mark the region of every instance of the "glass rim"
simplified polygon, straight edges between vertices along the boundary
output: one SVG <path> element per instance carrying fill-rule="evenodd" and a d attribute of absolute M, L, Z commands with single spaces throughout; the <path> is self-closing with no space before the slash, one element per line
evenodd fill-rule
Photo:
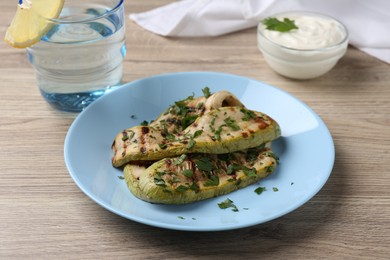
<path fill-rule="evenodd" d="M 331 16 L 324 14 L 316 12 L 308 11 L 301 11 L 297 10 L 299 11 L 289 11 L 285 12 L 277 13 L 271 16 L 278 16 L 292 14 L 304 14 L 323 17 L 331 19 L 337 22 L 343 30 L 345 34 L 342 40 L 339 42 L 329 46 L 325 47 L 302 49 L 290 47 L 285 46 L 275 42 L 270 39 L 264 35 L 263 31 L 265 30 L 263 27 L 262 20 L 258 25 L 257 30 L 258 34 L 262 36 L 268 42 L 283 49 L 294 51 L 306 52 L 321 51 L 326 51 L 331 50 L 337 48 L 342 45 L 349 42 L 349 32 L 347 28 L 342 22 L 335 18 Z M 267 18 L 269 17 L 262 19 L 263 20 Z"/>
<path fill-rule="evenodd" d="M 124 0 L 118 0 L 116 5 L 112 8 L 104 13 L 99 15 L 99 16 L 88 18 L 72 20 L 66 20 L 58 18 L 45 18 L 48 22 L 58 24 L 66 24 L 85 23 L 95 21 L 110 15 L 114 13 L 120 8 L 123 6 Z"/>

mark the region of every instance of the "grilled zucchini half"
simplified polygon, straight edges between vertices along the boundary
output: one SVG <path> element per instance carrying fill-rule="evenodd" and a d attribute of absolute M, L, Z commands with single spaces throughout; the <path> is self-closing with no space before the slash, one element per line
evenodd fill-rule
<path fill-rule="evenodd" d="M 118 134 L 113 143 L 112 147 L 114 154 L 112 159 L 112 163 L 115 167 L 119 167 L 127 163 L 134 161 L 139 161 L 158 160 L 183 154 L 197 153 L 218 154 L 229 153 L 259 146 L 275 139 L 281 135 L 281 131 L 278 123 L 266 114 L 237 106 L 223 107 L 211 110 L 198 117 L 182 131 L 166 131 L 163 126 L 158 128 L 153 126 L 136 126 L 125 130 Z M 165 121 L 160 123 L 164 125 Z"/>
<path fill-rule="evenodd" d="M 202 200 L 226 194 L 254 183 L 271 174 L 276 168 L 278 163 L 278 159 L 268 146 L 262 145 L 258 147 L 227 154 L 183 154 L 174 158 L 166 158 L 158 161 L 148 166 L 133 164 L 127 164 L 124 168 L 124 174 L 126 182 L 131 192 L 137 197 L 147 202 L 165 204 L 184 204 Z"/>

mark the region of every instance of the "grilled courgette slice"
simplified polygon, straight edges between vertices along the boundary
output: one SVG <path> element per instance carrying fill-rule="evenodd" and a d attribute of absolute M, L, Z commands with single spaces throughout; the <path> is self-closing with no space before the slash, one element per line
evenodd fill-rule
<path fill-rule="evenodd" d="M 118 134 L 113 143 L 112 147 L 114 154 L 112 162 L 115 167 L 120 167 L 129 162 L 138 161 L 159 160 L 165 158 L 177 156 L 182 154 L 197 153 L 218 154 L 229 153 L 259 146 L 275 139 L 281 135 L 281 131 L 277 122 L 267 115 L 260 112 L 249 110 L 243 107 L 235 106 L 231 107 L 222 107 L 217 109 L 213 109 L 205 113 L 181 131 L 167 131 L 163 126 L 166 122 L 159 122 L 163 125 L 159 127 L 151 126 L 138 126 L 127 129 Z"/>
<path fill-rule="evenodd" d="M 254 183 L 274 172 L 278 163 L 278 158 L 269 147 L 262 146 L 228 154 L 183 154 L 174 158 L 166 158 L 158 161 L 149 166 L 145 166 L 134 164 L 127 164 L 124 168 L 124 174 L 126 182 L 131 192 L 137 197 L 145 201 L 153 203 L 172 204 L 184 204 L 206 199 L 226 194 Z"/>

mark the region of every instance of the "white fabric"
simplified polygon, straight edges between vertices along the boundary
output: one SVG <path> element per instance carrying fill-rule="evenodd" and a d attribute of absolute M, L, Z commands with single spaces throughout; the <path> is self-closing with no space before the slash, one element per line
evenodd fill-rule
<path fill-rule="evenodd" d="M 390 0 L 384 0 L 290 0 L 182 0 L 142 13 L 130 14 L 130 19 L 151 32 L 164 36 L 187 37 L 193 37 L 216 36 L 256 26 L 264 18 L 280 12 L 301 10 L 319 12 L 333 17 L 345 24 L 349 32 L 350 44 L 373 56 L 390 64 Z"/>

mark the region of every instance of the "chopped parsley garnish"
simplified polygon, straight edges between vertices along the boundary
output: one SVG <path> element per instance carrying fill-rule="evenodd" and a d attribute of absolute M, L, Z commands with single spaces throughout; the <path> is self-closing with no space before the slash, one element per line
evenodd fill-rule
<path fill-rule="evenodd" d="M 148 124 L 149 123 L 145 120 L 141 122 L 140 125 L 143 126 L 147 126 Z"/>
<path fill-rule="evenodd" d="M 192 149 L 196 143 L 196 141 L 192 139 L 191 138 L 188 142 L 187 147 L 188 149 Z"/>
<path fill-rule="evenodd" d="M 192 109 L 187 106 L 188 101 L 193 100 L 194 96 L 195 95 L 192 95 L 183 100 L 177 101 L 171 106 L 168 110 L 169 113 L 175 115 L 179 115 L 183 117 L 185 117 L 189 111 Z"/>
<path fill-rule="evenodd" d="M 266 191 L 266 187 L 259 187 L 255 189 L 254 192 L 258 194 L 259 196 L 262 192 Z"/>
<path fill-rule="evenodd" d="M 199 192 L 199 188 L 197 184 L 195 183 L 191 183 L 193 184 L 189 185 L 189 187 L 192 191 Z"/>
<path fill-rule="evenodd" d="M 186 154 L 182 154 L 181 156 L 176 159 L 173 163 L 173 164 L 177 166 L 177 165 L 181 165 L 185 160 L 187 157 L 187 155 Z"/>
<path fill-rule="evenodd" d="M 157 186 L 166 187 L 166 183 L 165 182 L 162 178 L 162 176 L 166 174 L 168 172 L 156 172 L 155 176 L 154 177 L 154 182 Z"/>
<path fill-rule="evenodd" d="M 210 97 L 211 93 L 209 87 L 206 87 L 202 89 L 203 94 L 205 98 L 206 98 Z"/>
<path fill-rule="evenodd" d="M 274 166 L 268 166 L 266 167 L 265 168 L 267 173 L 269 173 L 273 171 L 274 170 Z"/>
<path fill-rule="evenodd" d="M 233 202 L 233 201 L 228 198 L 226 200 L 220 203 L 218 203 L 219 208 L 222 209 L 232 208 L 232 211 L 237 212 L 239 211 L 237 207 Z"/>
<path fill-rule="evenodd" d="M 243 171 L 246 176 L 251 177 L 255 177 L 257 176 L 256 172 L 257 172 L 255 168 L 249 168 L 243 165 L 235 164 L 230 164 L 227 169 L 227 174 L 232 175 L 230 174 L 234 174 L 237 171 Z"/>
<path fill-rule="evenodd" d="M 229 117 L 228 116 L 225 120 L 224 118 L 224 121 L 229 128 L 235 131 L 241 130 L 240 129 L 240 128 L 234 119 L 233 119 Z"/>
<path fill-rule="evenodd" d="M 271 18 L 267 18 L 261 22 L 266 26 L 267 31 L 268 30 L 270 30 L 282 32 L 286 32 L 299 28 L 295 25 L 295 21 L 288 18 L 283 18 L 283 20 L 281 21 L 274 17 L 269 17 Z"/>
<path fill-rule="evenodd" d="M 161 147 L 159 148 L 163 150 L 167 148 L 168 144 L 167 146 L 167 143 L 159 143 L 158 146 Z"/>
<path fill-rule="evenodd" d="M 134 131 L 130 130 L 129 133 L 125 131 L 123 131 L 122 141 L 130 140 L 134 137 L 135 133 Z"/>
<path fill-rule="evenodd" d="M 188 187 L 187 187 L 183 185 L 179 185 L 175 190 L 179 192 L 184 192 L 188 190 Z"/>
<path fill-rule="evenodd" d="M 187 148 L 189 149 L 193 148 L 193 147 L 196 143 L 196 141 L 194 139 L 201 135 L 202 135 L 203 131 L 204 130 L 197 130 L 190 138 L 189 142 L 188 140 Z"/>
<path fill-rule="evenodd" d="M 272 188 L 274 192 L 277 192 L 278 190 L 278 188 L 276 187 L 274 187 Z"/>
<path fill-rule="evenodd" d="M 182 129 L 185 129 L 190 125 L 195 122 L 195 121 L 198 117 L 198 115 L 187 115 L 182 119 L 181 123 Z"/>
<path fill-rule="evenodd" d="M 218 186 L 219 184 L 219 177 L 216 175 L 211 175 L 209 179 L 206 181 L 204 185 L 207 186 Z"/>
<path fill-rule="evenodd" d="M 240 110 L 244 115 L 245 116 L 241 119 L 244 121 L 250 121 L 248 120 L 252 119 L 256 118 L 256 114 L 252 111 L 244 108 L 241 108 Z"/>
<path fill-rule="evenodd" d="M 154 178 L 154 182 L 157 186 L 166 187 L 165 181 L 162 179 Z"/>
<path fill-rule="evenodd" d="M 192 137 L 192 138 L 196 138 L 200 136 L 201 134 L 202 136 L 203 130 L 198 130 L 196 131 L 195 132 Z"/>
<path fill-rule="evenodd" d="M 194 177 L 193 176 L 193 171 L 189 169 L 187 169 L 183 171 L 182 174 L 187 177 L 190 178 Z"/>
<path fill-rule="evenodd" d="M 121 180 L 124 180 L 125 179 L 124 176 L 119 176 L 117 177 Z"/>
<path fill-rule="evenodd" d="M 209 172 L 213 170 L 215 168 L 208 157 L 202 157 L 194 163 L 196 164 L 196 165 L 199 170 Z"/>
<path fill-rule="evenodd" d="M 176 217 L 183 220 L 186 219 L 182 216 L 181 216 Z"/>

